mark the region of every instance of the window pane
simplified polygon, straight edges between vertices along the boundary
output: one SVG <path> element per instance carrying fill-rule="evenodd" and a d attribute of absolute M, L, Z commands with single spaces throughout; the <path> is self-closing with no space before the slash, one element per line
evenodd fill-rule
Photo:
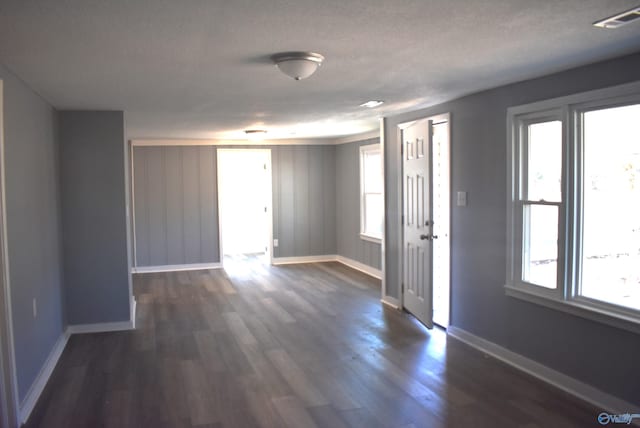
<path fill-rule="evenodd" d="M 581 294 L 587 297 L 631 308 L 640 309 L 640 134 L 637 130 L 637 125 L 640 121 L 640 105 L 634 105 L 584 113 L 584 165 L 582 277 Z"/>
<path fill-rule="evenodd" d="M 376 237 L 382 237 L 383 223 L 383 199 L 381 194 L 365 194 L 365 226 L 364 230 L 365 234 Z"/>
<path fill-rule="evenodd" d="M 562 157 L 562 125 L 560 120 L 539 123 L 528 125 L 528 168 L 527 182 L 525 188 L 528 188 L 528 195 L 524 198 L 533 201 L 561 201 L 561 179 Z"/>
<path fill-rule="evenodd" d="M 524 281 L 547 288 L 557 288 L 557 249 L 558 227 L 558 207 L 546 205 L 526 205 L 524 209 L 523 264 L 522 273 Z"/>
<path fill-rule="evenodd" d="M 379 151 L 372 152 L 366 152 L 364 156 L 364 169 L 365 191 L 367 193 L 382 193 L 382 180 L 381 155 Z"/>

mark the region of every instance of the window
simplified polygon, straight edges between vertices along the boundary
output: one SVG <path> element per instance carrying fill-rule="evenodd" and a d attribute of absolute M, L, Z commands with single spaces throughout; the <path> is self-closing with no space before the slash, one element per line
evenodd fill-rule
<path fill-rule="evenodd" d="M 382 237 L 384 219 L 383 188 L 383 176 L 381 150 L 379 144 L 360 146 L 360 188 L 361 238 L 367 240 L 371 240 L 379 243 Z"/>
<path fill-rule="evenodd" d="M 637 130 L 637 125 L 640 120 L 640 104 L 586 111 L 582 114 L 583 142 L 582 218 L 580 264 L 580 295 L 589 298 L 634 309 L 640 309 L 640 135 Z"/>
<path fill-rule="evenodd" d="M 522 128 L 523 172 L 519 201 L 521 205 L 523 222 L 522 280 L 534 285 L 556 290 L 558 283 L 558 226 L 559 212 L 562 204 L 561 191 L 562 135 L 562 121 L 554 118 L 523 124 Z"/>
<path fill-rule="evenodd" d="M 508 241 L 506 294 L 640 332 L 640 135 L 636 130 L 640 117 L 640 82 L 508 109 L 508 149 L 509 193 L 507 213 L 507 233 Z"/>

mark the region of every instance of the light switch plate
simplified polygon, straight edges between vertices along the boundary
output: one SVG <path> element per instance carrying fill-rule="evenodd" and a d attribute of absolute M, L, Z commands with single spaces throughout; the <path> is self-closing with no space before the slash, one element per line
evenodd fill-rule
<path fill-rule="evenodd" d="M 458 191 L 457 194 L 457 206 L 467 206 L 467 192 L 465 191 Z"/>

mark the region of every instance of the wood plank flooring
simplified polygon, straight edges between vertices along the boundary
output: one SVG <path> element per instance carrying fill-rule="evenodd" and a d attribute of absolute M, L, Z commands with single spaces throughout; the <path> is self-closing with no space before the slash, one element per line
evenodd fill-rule
<path fill-rule="evenodd" d="M 347 427 L 595 427 L 598 411 L 448 337 L 440 330 L 427 331 L 409 315 L 380 305 L 380 282 L 337 263 L 310 264 L 273 267 L 261 263 L 258 258 L 229 259 L 224 270 L 180 272 L 135 275 L 134 288 L 137 301 L 137 329 L 133 331 L 72 336 L 27 426 L 48 428 L 69 427 L 176 427 L 183 428 L 258 427 L 264 428 Z"/>

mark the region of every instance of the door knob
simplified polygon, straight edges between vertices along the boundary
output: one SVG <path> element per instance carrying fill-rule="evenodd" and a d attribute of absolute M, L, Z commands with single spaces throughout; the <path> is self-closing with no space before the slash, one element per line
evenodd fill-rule
<path fill-rule="evenodd" d="M 433 235 L 432 238 L 433 239 L 438 239 L 438 236 L 437 235 Z"/>
<path fill-rule="evenodd" d="M 429 235 L 423 234 L 421 236 L 420 234 L 420 239 L 423 240 L 429 240 L 432 238 Z"/>

